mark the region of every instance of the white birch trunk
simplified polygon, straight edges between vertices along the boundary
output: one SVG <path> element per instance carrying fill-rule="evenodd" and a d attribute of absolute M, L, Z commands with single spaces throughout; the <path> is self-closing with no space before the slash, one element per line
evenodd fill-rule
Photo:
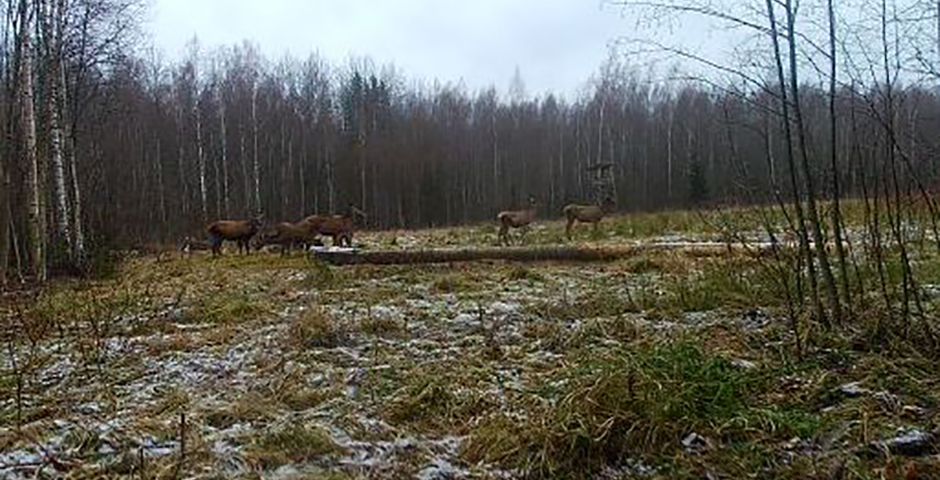
<path fill-rule="evenodd" d="M 47 58 L 46 73 L 47 96 L 45 100 L 45 105 L 48 124 L 48 152 L 53 178 L 54 216 L 56 223 L 57 238 L 66 244 L 70 258 L 74 260 L 76 254 L 70 229 L 70 216 L 64 166 L 60 109 L 62 104 L 59 92 L 60 62 L 58 43 L 58 29 L 53 29 L 53 19 L 59 17 L 50 0 L 49 5 L 50 9 L 44 25 L 47 44 L 46 49 Z"/>
<path fill-rule="evenodd" d="M 196 141 L 197 157 L 199 172 L 200 197 L 202 220 L 204 224 L 208 221 L 207 204 L 206 162 L 202 142 L 201 119 L 201 113 L 198 107 L 198 100 L 195 100 L 193 106 L 196 125 Z M 198 88 L 196 95 L 198 99 Z"/>
<path fill-rule="evenodd" d="M 222 178 L 223 200 L 223 216 L 228 219 L 231 209 L 228 176 L 227 138 L 226 127 L 225 106 L 221 86 L 219 86 L 218 95 L 218 99 L 220 116 L 220 141 Z"/>
<path fill-rule="evenodd" d="M 251 107 L 253 146 L 253 155 L 252 162 L 253 170 L 254 204 L 255 208 L 254 215 L 260 214 L 262 212 L 260 196 L 260 171 L 258 155 L 258 134 L 257 111 L 257 85 L 252 85 Z"/>
<path fill-rule="evenodd" d="M 28 8 L 26 0 L 20 0 L 20 28 L 18 41 L 20 50 L 19 69 L 19 89 L 17 95 L 19 114 L 21 142 L 21 156 L 26 174 L 26 183 L 29 249 L 31 272 L 37 281 L 44 281 L 46 277 L 46 267 L 44 247 L 45 237 L 41 204 L 42 200 L 41 185 L 36 147 L 36 126 L 34 112 L 31 48 Z"/>

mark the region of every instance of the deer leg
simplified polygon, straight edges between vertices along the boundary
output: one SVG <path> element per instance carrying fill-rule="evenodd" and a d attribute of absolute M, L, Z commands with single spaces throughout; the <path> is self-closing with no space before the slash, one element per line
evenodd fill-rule
<path fill-rule="evenodd" d="M 508 228 L 506 224 L 501 224 L 498 235 L 498 241 L 501 246 L 505 243 L 503 242 L 508 242 Z"/>
<path fill-rule="evenodd" d="M 566 235 L 569 241 L 571 240 L 571 231 L 575 221 L 573 218 L 569 218 L 566 225 Z"/>
<path fill-rule="evenodd" d="M 210 246 L 212 251 L 213 257 L 221 255 L 221 249 L 222 239 L 218 235 L 210 234 L 207 240 Z"/>

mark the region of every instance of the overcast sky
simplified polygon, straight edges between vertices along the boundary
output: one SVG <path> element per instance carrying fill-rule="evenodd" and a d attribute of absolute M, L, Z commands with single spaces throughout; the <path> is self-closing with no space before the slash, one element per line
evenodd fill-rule
<path fill-rule="evenodd" d="M 471 90 L 493 85 L 505 93 L 517 65 L 520 70 L 529 94 L 541 94 L 550 91 L 572 96 L 607 57 L 609 43 L 617 37 L 635 35 L 636 21 L 622 17 L 620 10 L 596 0 L 153 0 L 150 29 L 155 45 L 171 58 L 177 58 L 188 40 L 197 35 L 205 49 L 249 40 L 259 45 L 268 58 L 278 57 L 287 52 L 299 58 L 316 51 L 333 62 L 342 62 L 351 55 L 367 55 L 380 65 L 392 62 L 409 77 L 454 82 L 462 80 Z"/>

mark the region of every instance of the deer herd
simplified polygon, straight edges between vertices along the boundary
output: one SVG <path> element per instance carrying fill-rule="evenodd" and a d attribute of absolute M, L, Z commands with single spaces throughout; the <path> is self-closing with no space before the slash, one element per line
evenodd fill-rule
<path fill-rule="evenodd" d="M 239 251 L 249 254 L 252 247 L 257 250 L 269 245 L 277 245 L 285 255 L 295 248 L 306 249 L 312 246 L 322 246 L 319 236 L 331 236 L 333 246 L 352 247 L 354 230 L 364 224 L 366 217 L 365 213 L 351 204 L 347 213 L 340 215 L 311 215 L 295 223 L 281 222 L 268 227 L 263 225 L 263 216 L 259 215 L 249 220 L 220 220 L 207 225 L 205 243 L 188 236 L 180 249 L 186 252 L 194 250 L 211 250 L 214 256 L 220 255 L 224 241 L 235 242 Z M 522 241 L 535 219 L 538 206 L 536 199 L 530 196 L 526 208 L 519 210 L 508 210 L 499 212 L 496 217 L 499 226 L 498 241 L 500 245 L 508 245 L 510 241 L 510 229 L 518 229 Z M 592 224 L 595 233 L 600 222 L 608 212 L 602 205 L 568 204 L 562 211 L 567 221 L 565 232 L 570 241 L 574 225 L 579 222 Z"/>

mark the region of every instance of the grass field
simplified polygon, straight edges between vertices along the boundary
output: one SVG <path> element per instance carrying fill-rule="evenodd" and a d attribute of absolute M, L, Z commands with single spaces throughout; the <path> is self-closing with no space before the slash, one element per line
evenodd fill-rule
<path fill-rule="evenodd" d="M 91 281 L 59 280 L 40 292 L 9 294 L 0 304 L 12 335 L 0 362 L 0 477 L 275 478 L 841 478 L 864 479 L 940 478 L 940 459 L 934 451 L 903 452 L 891 439 L 940 433 L 940 378 L 936 360 L 899 341 L 871 337 L 882 314 L 862 297 L 850 328 L 826 332 L 807 320 L 801 333 L 805 341 L 800 355 L 786 313 L 785 288 L 778 273 L 745 254 L 704 257 L 680 250 L 646 254 L 605 264 L 483 262 L 416 266 L 328 266 L 298 254 L 285 258 L 271 252 L 214 259 L 205 254 L 128 255 L 112 278 Z M 760 221 L 737 210 L 720 213 L 673 212 L 619 217 L 606 222 L 597 235 L 582 225 L 572 243 L 594 245 L 673 241 L 727 240 L 730 221 L 746 238 L 761 239 Z M 356 239 L 368 249 L 491 246 L 496 240 L 495 225 L 363 234 Z M 917 263 L 929 313 L 935 312 L 940 282 L 936 255 L 924 250 Z M 545 221 L 526 235 L 527 245 L 565 242 L 563 224 Z"/>

